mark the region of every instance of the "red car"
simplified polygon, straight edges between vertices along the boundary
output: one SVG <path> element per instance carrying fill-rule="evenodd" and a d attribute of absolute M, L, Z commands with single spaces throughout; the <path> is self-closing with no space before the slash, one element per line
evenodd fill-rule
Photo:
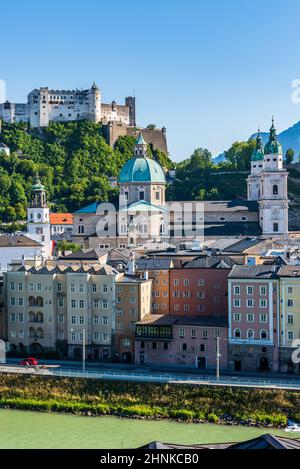
<path fill-rule="evenodd" d="M 38 361 L 34 358 L 33 357 L 29 357 L 24 359 L 19 362 L 19 365 L 26 366 L 36 366 L 38 365 Z"/>

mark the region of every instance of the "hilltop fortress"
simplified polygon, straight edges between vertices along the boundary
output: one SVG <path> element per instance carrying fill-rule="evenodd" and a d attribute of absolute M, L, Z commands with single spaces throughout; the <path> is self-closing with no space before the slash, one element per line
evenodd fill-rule
<path fill-rule="evenodd" d="M 13 103 L 9 101 L 0 104 L 0 123 L 2 121 L 10 124 L 23 122 L 28 124 L 29 128 L 36 128 L 47 127 L 50 122 L 66 122 L 83 120 L 87 120 L 96 123 L 102 122 L 105 137 L 109 145 L 113 146 L 118 137 L 125 135 L 137 136 L 136 125 L 136 106 L 135 97 L 131 96 L 125 97 L 125 104 L 120 105 L 114 100 L 109 104 L 103 104 L 101 91 L 94 82 L 90 89 L 82 90 L 54 90 L 47 87 L 41 87 L 32 91 L 28 94 L 27 103 Z M 166 132 L 166 127 L 161 129 L 143 129 L 142 133 L 154 150 L 160 150 L 168 155 Z"/>
<path fill-rule="evenodd" d="M 43 127 L 48 126 L 50 121 L 61 122 L 80 120 L 85 119 L 96 123 L 101 122 L 120 122 L 128 126 L 135 126 L 135 98 L 131 96 L 125 98 L 125 105 L 119 105 L 114 101 L 110 104 L 106 104 L 102 103 L 101 91 L 94 82 L 90 89 L 82 90 L 55 90 L 44 87 L 31 91 L 28 95 L 27 103 L 12 103 L 8 101 L 0 104 L 0 115 L 4 122 L 11 123 L 27 122 L 32 127 Z"/>

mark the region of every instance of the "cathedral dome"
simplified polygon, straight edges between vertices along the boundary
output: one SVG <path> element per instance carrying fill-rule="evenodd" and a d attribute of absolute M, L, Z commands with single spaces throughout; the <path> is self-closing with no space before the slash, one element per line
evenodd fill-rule
<path fill-rule="evenodd" d="M 135 157 L 130 160 L 126 162 L 121 171 L 119 179 L 120 183 L 140 182 L 157 183 L 166 183 L 165 175 L 159 163 L 152 159 L 145 157 Z"/>

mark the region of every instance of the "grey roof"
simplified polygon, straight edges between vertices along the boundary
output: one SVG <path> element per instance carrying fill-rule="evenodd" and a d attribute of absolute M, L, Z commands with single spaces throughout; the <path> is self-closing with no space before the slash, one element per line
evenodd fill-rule
<path fill-rule="evenodd" d="M 107 251 L 102 250 L 98 249 L 93 249 L 89 250 L 80 250 L 64 256 L 62 256 L 58 259 L 63 260 L 99 260 L 99 259 L 107 254 Z"/>
<path fill-rule="evenodd" d="M 152 281 L 151 279 L 145 279 L 140 277 L 127 274 L 117 278 L 116 281 L 118 283 L 142 283 Z"/>
<path fill-rule="evenodd" d="M 172 264 L 172 259 L 168 258 L 162 258 L 154 259 L 156 258 L 153 258 L 149 259 L 138 259 L 136 262 L 136 268 L 139 270 L 168 270 L 172 267 L 173 263 Z"/>
<path fill-rule="evenodd" d="M 32 274 L 43 274 L 47 275 L 60 274 L 76 273 L 81 274 L 81 273 L 93 275 L 116 275 L 120 273 L 109 265 L 105 264 L 104 265 L 94 266 L 96 265 L 67 266 L 63 266 L 63 265 L 51 267 L 43 266 L 38 268 L 34 267 L 23 266 L 17 271 L 25 271 Z"/>
<path fill-rule="evenodd" d="M 207 256 L 205 257 L 200 257 L 186 263 L 183 268 L 195 268 L 222 269 L 230 269 L 235 265 L 238 263 L 226 256 Z"/>
<path fill-rule="evenodd" d="M 271 435 L 273 434 L 265 434 L 255 438 L 251 439 L 241 443 L 237 443 L 230 446 L 229 449 L 300 449 L 300 440 L 286 437 Z"/>
<path fill-rule="evenodd" d="M 36 241 L 27 236 L 23 234 L 14 235 L 16 234 L 9 235 L 5 234 L 1 234 L 0 237 L 0 248 L 3 247 L 42 247 L 42 245 Z"/>
<path fill-rule="evenodd" d="M 202 201 L 196 201 L 197 204 L 203 203 L 204 213 L 211 212 L 258 212 L 258 203 L 255 201 L 251 201 L 240 199 L 232 199 L 234 200 L 220 201 L 210 201 L 206 200 Z M 176 201 L 176 204 L 193 204 L 193 201 Z M 170 201 L 166 201 L 166 206 L 170 206 L 174 202 Z"/>
<path fill-rule="evenodd" d="M 264 242 L 265 241 L 259 238 L 248 237 L 246 238 L 238 241 L 229 246 L 227 246 L 224 250 L 224 252 L 242 253 L 246 250 L 254 246 Z"/>
<path fill-rule="evenodd" d="M 204 223 L 204 237 L 221 237 L 244 236 L 261 236 L 261 229 L 258 222 L 224 222 L 208 223 Z"/>
<path fill-rule="evenodd" d="M 165 315 L 161 315 L 151 314 L 146 316 L 140 321 L 139 321 L 134 324 L 141 325 L 145 325 L 168 326 L 166 325 L 172 326 L 179 325 L 194 326 L 217 327 L 228 327 L 228 321 L 227 317 L 203 316 L 187 316 Z"/>
<path fill-rule="evenodd" d="M 235 265 L 229 275 L 229 278 L 258 278 L 269 279 L 276 278 L 279 266 L 269 265 L 259 265 L 255 266 L 239 265 Z"/>
<path fill-rule="evenodd" d="M 140 448 L 143 449 L 190 449 L 262 449 L 300 449 L 300 440 L 295 438 L 290 438 L 281 436 L 277 436 L 270 434 L 264 434 L 252 439 L 237 443 L 215 443 L 191 445 L 185 445 L 168 443 L 164 443 L 156 441 L 151 442 Z"/>
<path fill-rule="evenodd" d="M 278 276 L 283 277 L 300 277 L 300 266 L 298 265 L 284 265 L 286 266 L 281 266 L 278 272 Z"/>

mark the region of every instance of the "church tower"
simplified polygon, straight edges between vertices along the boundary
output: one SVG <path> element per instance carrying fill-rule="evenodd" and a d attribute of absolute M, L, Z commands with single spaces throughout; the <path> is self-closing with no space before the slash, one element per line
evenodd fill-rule
<path fill-rule="evenodd" d="M 45 187 L 41 183 L 38 174 L 35 177 L 34 184 L 32 187 L 32 198 L 30 207 L 28 207 L 27 212 L 27 228 L 28 236 L 43 245 L 43 255 L 49 257 L 51 254 L 50 225 L 49 208 L 47 204 Z"/>
<path fill-rule="evenodd" d="M 256 146 L 252 154 L 251 159 L 251 173 L 248 178 L 247 183 L 247 195 L 248 193 L 247 199 L 251 201 L 258 201 L 260 197 L 260 180 L 261 174 L 263 170 L 264 156 L 263 145 L 262 138 L 260 134 L 260 130 L 258 130 L 256 141 Z"/>
<path fill-rule="evenodd" d="M 264 150 L 263 165 L 263 171 L 260 176 L 259 201 L 259 220 L 263 235 L 288 235 L 288 210 L 287 181 L 288 173 L 283 167 L 283 153 L 281 144 L 277 140 L 276 131 L 273 118 L 270 130 L 269 140 L 265 146 Z M 261 164 L 261 160 L 258 160 L 259 164 Z"/>

